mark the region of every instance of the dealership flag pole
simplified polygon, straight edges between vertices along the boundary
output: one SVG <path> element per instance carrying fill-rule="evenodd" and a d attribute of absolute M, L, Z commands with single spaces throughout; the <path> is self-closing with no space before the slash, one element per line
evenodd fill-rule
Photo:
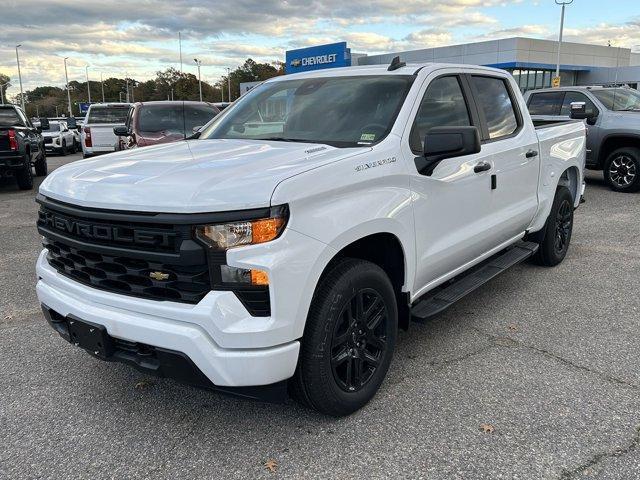
<path fill-rule="evenodd" d="M 178 32 L 179 40 L 179 53 L 180 69 L 180 73 L 183 73 L 183 68 L 182 51 L 181 32 Z"/>
<path fill-rule="evenodd" d="M 554 86 L 560 86 L 559 78 L 560 80 L 560 64 L 561 48 L 563 36 L 564 19 L 565 11 L 565 6 L 571 4 L 574 0 L 555 0 L 555 3 L 562 6 L 561 13 L 561 18 L 559 35 L 557 57 L 556 74 L 556 78 L 554 82 Z"/>
<path fill-rule="evenodd" d="M 85 66 L 87 85 L 88 97 L 88 101 L 89 105 L 91 103 L 91 99 L 90 86 L 88 74 L 88 65 Z"/>
<path fill-rule="evenodd" d="M 202 95 L 201 76 L 201 68 L 200 70 L 201 65 L 201 61 L 196 58 L 194 58 L 194 62 L 195 62 L 198 68 L 198 73 L 199 93 L 199 97 L 201 103 L 203 100 Z"/>
<path fill-rule="evenodd" d="M 102 102 L 105 103 L 104 87 L 103 78 L 103 74 L 101 71 L 101 84 L 102 98 Z"/>
<path fill-rule="evenodd" d="M 230 67 L 226 67 L 228 75 L 227 74 L 228 80 L 228 101 L 230 104 L 231 100 L 231 92 L 230 73 Z"/>
<path fill-rule="evenodd" d="M 26 112 L 25 107 L 24 97 L 20 66 L 20 62 L 19 57 L 18 48 L 21 47 L 21 44 L 17 44 L 15 48 L 16 52 L 17 65 L 19 78 L 20 88 L 20 93 L 22 110 Z"/>
<path fill-rule="evenodd" d="M 67 61 L 68 57 L 65 57 L 64 60 L 65 73 L 66 85 L 68 101 L 68 114 L 70 118 L 73 115 L 71 103 L 69 84 L 68 77 L 67 65 Z"/>

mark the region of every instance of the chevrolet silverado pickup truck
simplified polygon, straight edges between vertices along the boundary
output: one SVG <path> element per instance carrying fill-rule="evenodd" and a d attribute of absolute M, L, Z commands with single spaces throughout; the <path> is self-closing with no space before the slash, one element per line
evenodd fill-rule
<path fill-rule="evenodd" d="M 507 72 L 485 67 L 440 64 L 406 65 L 395 58 L 391 65 L 331 69 L 276 77 L 255 88 L 185 141 L 113 153 L 99 159 L 82 160 L 58 169 L 40 186 L 38 227 L 45 244 L 37 263 L 37 293 L 47 320 L 63 338 L 102 360 L 124 362 L 144 371 L 247 397 L 273 401 L 291 396 L 315 410 L 334 416 L 346 415 L 364 406 L 380 387 L 392 360 L 398 329 L 407 329 L 411 320 L 424 321 L 514 264 L 529 258 L 550 267 L 565 259 L 572 234 L 573 214 L 584 192 L 585 125 L 577 120 L 535 129 L 517 85 Z"/>
<path fill-rule="evenodd" d="M 34 168 L 36 176 L 47 176 L 47 162 L 44 142 L 40 129 L 34 126 L 20 107 L 13 105 L 0 105 L 0 178 L 7 176 L 13 176 L 21 190 L 32 190 L 34 185 L 33 172 Z"/>
<path fill-rule="evenodd" d="M 640 191 L 640 91 L 625 87 L 585 87 L 567 87 L 529 91 L 525 95 L 530 114 L 535 124 L 552 123 L 558 121 L 564 121 L 570 118 L 571 104 L 577 102 L 585 104 L 584 117 L 587 130 L 587 145 L 586 168 L 603 171 L 604 178 L 612 190 L 627 193 Z"/>

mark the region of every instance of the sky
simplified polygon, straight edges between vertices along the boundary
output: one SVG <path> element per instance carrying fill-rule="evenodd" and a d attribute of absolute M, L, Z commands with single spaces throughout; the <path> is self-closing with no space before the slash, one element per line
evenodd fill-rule
<path fill-rule="evenodd" d="M 259 62 L 284 61 L 284 52 L 289 49 L 345 40 L 353 52 L 373 54 L 519 36 L 556 40 L 558 34 L 560 9 L 552 0 L 301 0 L 146 0 L 142 1 L 102 0 L 2 0 L 0 27 L 0 72 L 11 76 L 13 86 L 8 91 L 9 97 L 19 92 L 15 46 L 20 43 L 20 61 L 24 91 L 43 85 L 65 86 L 63 57 L 68 57 L 69 80 L 84 81 L 86 65 L 91 80 L 116 76 L 143 80 L 154 77 L 155 72 L 170 67 L 180 68 L 178 32 L 182 34 L 183 70 L 197 74 L 194 58 L 201 59 L 203 79 L 214 83 L 224 72 L 226 67 L 235 68 L 250 57 Z M 569 41 L 625 47 L 640 52 L 640 0 L 575 0 L 567 7 L 565 21 L 565 39 Z"/>

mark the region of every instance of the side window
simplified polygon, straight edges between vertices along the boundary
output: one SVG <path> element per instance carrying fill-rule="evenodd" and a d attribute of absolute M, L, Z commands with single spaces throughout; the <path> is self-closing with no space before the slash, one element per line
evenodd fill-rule
<path fill-rule="evenodd" d="M 30 125 L 30 123 L 21 108 L 16 108 L 16 110 L 18 113 L 18 115 L 23 125 L 24 126 L 29 127 Z"/>
<path fill-rule="evenodd" d="M 470 126 L 471 122 L 467 107 L 458 78 L 453 76 L 439 78 L 430 83 L 423 97 L 410 134 L 410 146 L 413 152 L 417 154 L 423 152 L 424 148 L 423 142 L 426 134 L 431 128 L 439 126 Z"/>
<path fill-rule="evenodd" d="M 587 114 L 597 113 L 597 108 L 593 102 L 585 95 L 583 93 L 571 91 L 567 91 L 565 95 L 560 115 L 565 116 L 569 116 L 570 110 L 570 104 L 573 102 L 586 102 L 586 110 Z"/>
<path fill-rule="evenodd" d="M 478 105 L 484 115 L 486 122 L 490 139 L 497 139 L 514 133 L 518 127 L 518 121 L 512 101 L 504 79 L 495 77 L 473 76 L 470 78 L 473 83 Z"/>
<path fill-rule="evenodd" d="M 560 114 L 560 107 L 562 106 L 563 92 L 546 92 L 540 93 L 532 94 L 529 100 L 528 108 L 531 115 L 539 115 L 556 116 Z"/>

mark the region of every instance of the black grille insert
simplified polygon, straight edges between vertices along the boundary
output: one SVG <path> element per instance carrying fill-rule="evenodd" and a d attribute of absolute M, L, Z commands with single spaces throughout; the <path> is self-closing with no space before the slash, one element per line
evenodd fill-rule
<path fill-rule="evenodd" d="M 190 303 L 198 303 L 211 289 L 207 264 L 193 266 L 183 265 L 174 265 L 163 263 L 96 253 L 77 249 L 58 241 L 45 240 L 44 246 L 48 251 L 48 261 L 58 272 L 79 282 L 93 287 L 122 294 L 157 300 L 169 300 Z M 168 276 L 167 280 L 158 280 L 151 277 L 156 272 Z"/>

